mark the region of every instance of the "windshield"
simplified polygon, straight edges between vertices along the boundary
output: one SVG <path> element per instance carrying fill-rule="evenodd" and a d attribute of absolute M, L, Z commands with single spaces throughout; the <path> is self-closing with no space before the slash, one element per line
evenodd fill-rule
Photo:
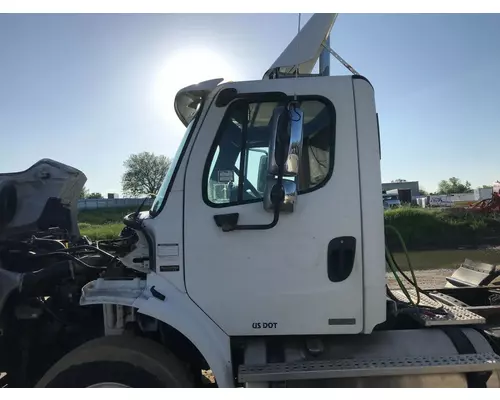
<path fill-rule="evenodd" d="M 168 190 L 172 176 L 177 165 L 183 149 L 190 134 L 191 129 L 192 129 L 197 118 L 197 115 L 195 115 L 190 122 L 187 127 L 184 135 L 177 149 L 176 153 L 168 170 L 165 176 L 161 186 L 157 194 L 150 210 L 150 215 L 155 215 L 159 212 Z"/>

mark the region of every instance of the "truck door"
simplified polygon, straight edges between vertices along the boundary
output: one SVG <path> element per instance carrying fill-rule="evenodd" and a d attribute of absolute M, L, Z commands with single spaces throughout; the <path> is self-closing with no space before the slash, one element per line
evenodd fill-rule
<path fill-rule="evenodd" d="M 323 77 L 318 78 L 282 79 L 226 84 L 220 91 L 202 120 L 186 167 L 184 202 L 184 245 L 185 281 L 188 294 L 195 303 L 229 335 L 339 334 L 358 333 L 363 330 L 363 268 L 357 140 L 352 81 L 350 77 Z M 263 208 L 263 201 L 272 112 L 285 99 L 297 99 L 303 112 L 303 144 L 298 182 L 298 197 L 293 213 L 281 214 L 276 226 L 263 230 L 240 230 L 225 232 L 215 223 L 214 215 L 238 214 L 238 224 L 270 224 L 274 215 Z"/>

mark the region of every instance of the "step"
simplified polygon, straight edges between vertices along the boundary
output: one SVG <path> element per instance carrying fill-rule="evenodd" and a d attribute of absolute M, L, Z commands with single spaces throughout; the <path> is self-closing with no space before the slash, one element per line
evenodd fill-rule
<path fill-rule="evenodd" d="M 288 363 L 274 363 L 262 365 L 240 365 L 238 378 L 240 383 L 262 382 L 296 380 L 317 379 L 352 378 L 361 377 L 390 376 L 436 374 L 480 372 L 500 370 L 500 357 L 493 353 L 480 353 L 476 354 L 469 354 L 446 356 L 433 356 L 390 358 L 343 359 L 320 361 L 307 361 Z"/>
<path fill-rule="evenodd" d="M 468 306 L 467 304 L 453 297 L 443 293 L 435 291 L 431 291 L 427 293 L 430 296 L 435 300 L 445 305 L 447 305 L 451 307 L 458 307 L 467 308 Z"/>
<path fill-rule="evenodd" d="M 485 324 L 486 322 L 485 318 L 460 306 L 452 306 L 438 301 L 438 296 L 434 299 L 426 294 L 420 293 L 420 305 L 435 308 L 442 307 L 447 313 L 447 315 L 432 315 L 425 313 L 414 313 L 410 314 L 412 317 L 424 326 L 428 327 L 433 326 L 444 326 L 451 325 L 455 326 L 470 325 L 478 325 Z M 404 293 L 400 290 L 391 290 L 392 293 L 399 301 L 408 303 L 408 299 Z M 415 289 L 407 289 L 414 303 L 417 303 L 417 297 Z"/>

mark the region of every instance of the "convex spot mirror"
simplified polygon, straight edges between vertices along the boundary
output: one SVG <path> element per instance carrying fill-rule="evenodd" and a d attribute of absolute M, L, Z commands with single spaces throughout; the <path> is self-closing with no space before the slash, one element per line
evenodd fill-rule
<path fill-rule="evenodd" d="M 269 177 L 267 183 L 266 190 L 264 196 L 264 208 L 268 211 L 274 211 L 277 203 L 279 206 L 279 212 L 293 213 L 297 198 L 297 186 L 296 182 L 284 178 L 281 185 L 277 184 L 277 179 Z"/>
<path fill-rule="evenodd" d="M 264 194 L 264 208 L 269 211 L 274 211 L 278 204 L 280 211 L 287 212 L 293 212 L 295 204 L 297 200 L 297 179 L 299 174 L 301 153 L 303 140 L 303 112 L 296 103 L 290 103 L 286 107 L 280 106 L 275 108 L 271 121 L 271 126 L 266 186 Z"/>

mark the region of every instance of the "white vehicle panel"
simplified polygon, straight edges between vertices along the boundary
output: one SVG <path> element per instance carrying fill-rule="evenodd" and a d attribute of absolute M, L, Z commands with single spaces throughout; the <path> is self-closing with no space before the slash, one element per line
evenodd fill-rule
<path fill-rule="evenodd" d="M 384 224 L 383 204 L 381 204 L 379 195 L 381 184 L 380 157 L 381 158 L 378 127 L 374 95 L 374 91 L 370 83 L 364 79 L 354 78 L 353 82 L 355 101 L 359 160 L 363 160 L 359 164 L 360 175 L 359 180 L 361 193 L 362 227 L 363 244 L 364 296 L 364 333 L 370 333 L 375 326 L 386 319 L 385 271 L 385 245 L 383 228 Z"/>
<path fill-rule="evenodd" d="M 262 202 L 218 208 L 211 207 L 203 201 L 203 174 L 208 154 L 225 112 L 225 107 L 210 109 L 201 127 L 189 157 L 185 179 L 184 233 L 185 247 L 185 277 L 188 295 L 229 335 L 337 334 L 358 333 L 363 330 L 363 289 L 361 249 L 362 245 L 357 150 L 352 77 L 307 78 L 249 82 L 222 85 L 238 89 L 239 93 L 283 92 L 289 95 L 318 95 L 329 99 L 335 107 L 335 150 L 333 174 L 324 186 L 310 193 L 300 195 L 294 213 L 281 215 L 277 226 L 269 230 L 224 232 L 214 223 L 214 214 L 240 213 L 239 224 L 268 224 L 272 219 L 272 214 L 263 210 Z M 357 242 L 353 270 L 345 281 L 335 283 L 329 280 L 327 266 L 327 251 L 330 240 L 342 236 L 353 236 Z"/>

